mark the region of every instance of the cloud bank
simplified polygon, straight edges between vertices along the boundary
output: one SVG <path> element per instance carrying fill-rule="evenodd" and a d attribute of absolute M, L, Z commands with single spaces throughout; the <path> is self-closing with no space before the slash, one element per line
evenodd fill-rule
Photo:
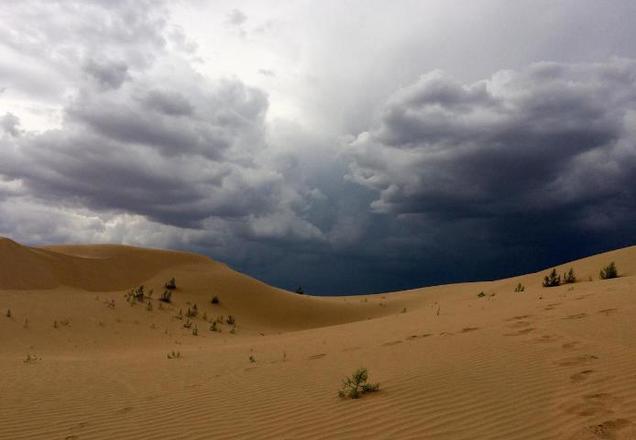
<path fill-rule="evenodd" d="M 636 60 L 609 56 L 595 62 L 532 62 L 513 70 L 494 69 L 487 78 L 466 81 L 439 70 L 422 71 L 413 81 L 395 83 L 386 97 L 360 104 L 344 101 L 363 92 L 356 90 L 329 106 L 345 105 L 331 115 L 349 122 L 332 126 L 364 129 L 332 132 L 296 120 L 271 117 L 272 98 L 268 91 L 234 76 L 213 77 L 199 69 L 201 46 L 188 38 L 187 30 L 173 24 L 167 2 L 9 2 L 0 8 L 2 20 L 12 19 L 12 27 L 0 26 L 0 54 L 10 61 L 0 68 L 0 100 L 9 108 L 0 115 L 0 233 L 28 243 L 75 242 L 116 242 L 200 251 L 277 285 L 323 293 L 354 293 L 406 288 L 435 283 L 494 277 L 535 270 L 564 260 L 635 242 L 636 222 Z M 247 26 L 259 15 L 228 7 L 219 18 L 220 27 L 249 44 L 254 35 Z M 289 72 L 259 68 L 254 74 L 272 82 L 289 76 Z M 37 116 L 50 122 L 35 129 Z"/>

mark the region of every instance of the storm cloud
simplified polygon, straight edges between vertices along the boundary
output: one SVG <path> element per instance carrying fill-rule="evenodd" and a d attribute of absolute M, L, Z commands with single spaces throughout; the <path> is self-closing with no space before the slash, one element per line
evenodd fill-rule
<path fill-rule="evenodd" d="M 444 282 L 491 278 L 540 269 L 561 261 L 633 243 L 636 232 L 636 58 L 632 46 L 619 44 L 633 33 L 630 26 L 601 27 L 631 13 L 631 4 L 619 1 L 611 8 L 567 2 L 545 7 L 553 20 L 540 29 L 527 24 L 508 29 L 518 15 L 536 9 L 535 4 L 479 0 L 463 12 L 447 2 L 405 2 L 402 10 L 377 1 L 356 4 L 357 15 L 334 6 L 286 4 L 279 15 L 258 3 L 205 5 L 195 2 L 126 1 L 52 2 L 11 0 L 0 7 L 0 34 L 0 96 L 0 232 L 25 243 L 79 242 L 114 242 L 184 249 L 204 253 L 278 286 L 328 294 L 393 290 Z M 562 35 L 577 23 L 587 23 L 591 35 L 576 42 Z M 474 8 L 480 11 L 479 21 L 463 20 Z M 551 45 L 536 38 L 538 30 L 548 35 Z"/>

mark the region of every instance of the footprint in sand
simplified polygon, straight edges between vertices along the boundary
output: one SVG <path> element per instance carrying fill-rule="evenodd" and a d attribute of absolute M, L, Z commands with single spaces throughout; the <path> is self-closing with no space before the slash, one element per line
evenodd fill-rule
<path fill-rule="evenodd" d="M 510 333 L 505 333 L 504 336 L 521 336 L 527 334 L 536 330 L 535 328 L 526 328 Z"/>
<path fill-rule="evenodd" d="M 399 344 L 403 342 L 404 341 L 398 340 L 394 340 L 396 341 L 391 341 L 383 343 L 382 345 L 385 346 L 390 346 Z"/>
<path fill-rule="evenodd" d="M 574 366 L 584 364 L 598 359 L 598 357 L 594 355 L 586 354 L 582 354 L 584 355 L 575 356 L 562 359 L 554 362 L 557 366 Z"/>
<path fill-rule="evenodd" d="M 431 336 L 432 336 L 432 334 L 426 333 L 425 334 L 417 335 L 411 335 L 406 338 L 406 340 L 412 341 L 413 340 L 421 338 L 425 338 Z"/>
<path fill-rule="evenodd" d="M 570 350 L 577 349 L 581 347 L 582 343 L 578 341 L 573 341 L 565 343 L 562 345 L 562 349 L 566 350 Z"/>
<path fill-rule="evenodd" d="M 461 333 L 466 333 L 476 331 L 480 329 L 477 327 L 466 327 L 461 330 Z"/>
<path fill-rule="evenodd" d="M 612 420 L 608 420 L 600 424 L 588 426 L 585 430 L 593 436 L 587 438 L 606 439 L 610 440 L 627 439 L 633 439 L 634 429 L 633 423 L 629 420 L 621 418 Z"/>
<path fill-rule="evenodd" d="M 598 313 L 601 313 L 607 315 L 605 316 L 609 316 L 609 315 L 617 312 L 619 310 L 615 308 L 609 308 L 607 309 L 599 310 Z"/>
<path fill-rule="evenodd" d="M 320 359 L 326 356 L 326 353 L 322 353 L 314 355 L 308 357 L 309 360 L 315 360 Z"/>
<path fill-rule="evenodd" d="M 528 318 L 532 316 L 530 315 L 518 315 L 520 316 L 516 316 L 506 319 L 505 321 L 509 322 L 511 321 L 527 319 Z"/>
<path fill-rule="evenodd" d="M 584 370 L 578 373 L 576 373 L 570 376 L 570 379 L 572 383 L 578 383 L 583 381 L 587 379 L 587 378 L 590 374 L 594 373 L 594 370 L 588 369 L 590 370 Z"/>
<path fill-rule="evenodd" d="M 569 320 L 572 319 L 580 319 L 584 318 L 588 316 L 587 313 L 581 313 L 577 314 L 569 315 L 561 319 L 567 319 Z"/>

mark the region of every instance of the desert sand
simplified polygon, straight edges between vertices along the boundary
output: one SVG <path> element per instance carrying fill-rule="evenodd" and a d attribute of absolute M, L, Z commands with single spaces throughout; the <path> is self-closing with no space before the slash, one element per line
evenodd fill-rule
<path fill-rule="evenodd" d="M 456 284 L 385 294 L 342 297 L 312 297 L 276 289 L 209 259 L 195 254 L 109 245 L 29 247 L 0 238 L 0 439 L 325 439 L 636 439 L 636 246 L 622 249 L 557 266 L 560 274 L 573 267 L 579 281 L 551 288 L 541 287 L 545 271 L 497 281 Z M 337 395 L 342 379 L 360 367 L 368 368 L 371 382 L 380 382 L 380 391 L 355 400 L 342 400 Z M 141 302 L 125 300 L 126 291 L 141 285 L 154 296 Z M 611 280 L 599 280 L 599 269 L 614 260 L 621 276 Z M 166 281 L 176 278 L 171 304 L 159 302 Z M 197 304 L 198 316 L 189 319 L 182 315 Z M 525 286 L 523 293 L 514 291 L 519 282 Z M 235 317 L 235 325 L 226 324 L 228 315 Z M 209 330 L 216 318 L 219 332 Z M 210 303 L 216 295 L 220 304 Z"/>

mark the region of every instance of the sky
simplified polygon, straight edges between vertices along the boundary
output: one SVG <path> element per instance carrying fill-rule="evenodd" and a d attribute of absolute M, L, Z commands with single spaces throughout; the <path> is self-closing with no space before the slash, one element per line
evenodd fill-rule
<path fill-rule="evenodd" d="M 452 282 L 492 279 L 545 269 L 554 264 L 636 243 L 636 23 L 636 3 L 630 0 L 474 0 L 470 2 L 349 0 L 296 1 L 4 0 L 0 10 L 0 235 L 31 245 L 62 243 L 114 243 L 186 250 L 205 254 L 275 286 L 323 295 L 381 292 Z"/>

